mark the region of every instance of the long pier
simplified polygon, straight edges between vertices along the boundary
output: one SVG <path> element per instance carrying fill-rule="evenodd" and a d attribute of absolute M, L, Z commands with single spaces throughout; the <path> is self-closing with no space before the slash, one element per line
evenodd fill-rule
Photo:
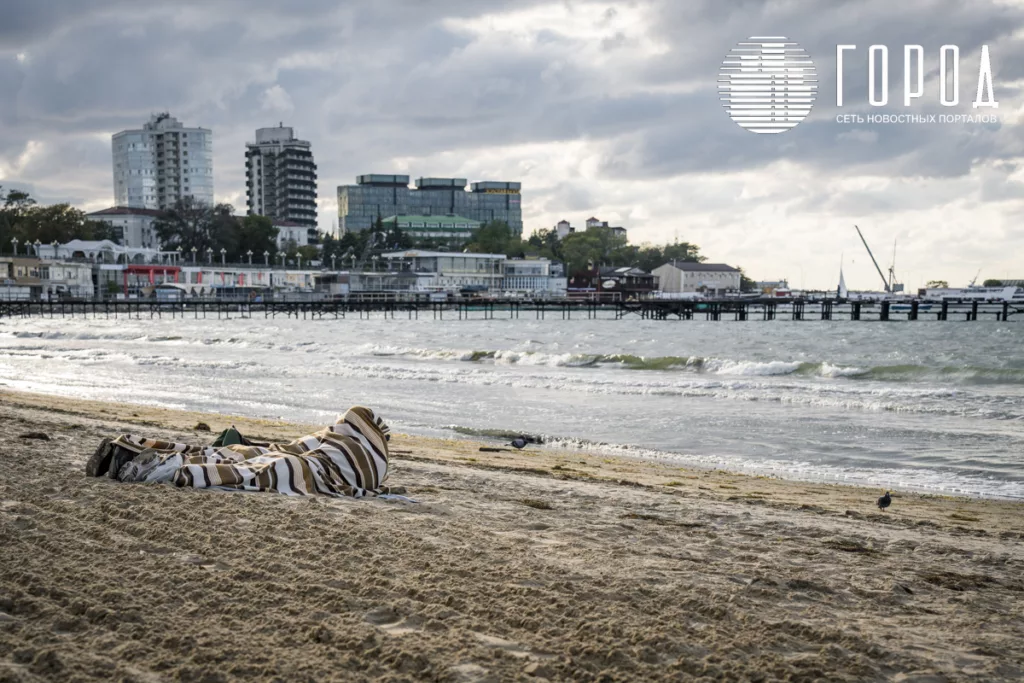
<path fill-rule="evenodd" d="M 733 299 L 695 301 L 655 299 L 609 303 L 570 299 L 551 300 L 465 298 L 449 301 L 344 300 L 243 302 L 216 300 L 188 300 L 169 302 L 146 300 L 58 301 L 0 301 L 0 318 L 80 318 L 175 319 L 290 318 L 311 320 L 388 318 L 477 320 L 482 319 L 607 319 L 775 321 L 843 320 L 858 321 L 1024 321 L 1024 303 L 970 301 L 931 303 L 914 301 L 907 303 L 823 300 Z"/>

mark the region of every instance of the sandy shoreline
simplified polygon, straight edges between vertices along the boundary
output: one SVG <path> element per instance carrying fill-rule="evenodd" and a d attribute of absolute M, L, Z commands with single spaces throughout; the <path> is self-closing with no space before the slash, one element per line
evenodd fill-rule
<path fill-rule="evenodd" d="M 779 679 L 802 680 L 1015 680 L 1024 673 L 1024 503 L 899 493 L 887 514 L 874 507 L 878 489 L 788 481 L 592 455 L 553 451 L 480 452 L 478 442 L 395 436 L 391 484 L 405 486 L 419 504 L 205 492 L 84 478 L 83 463 L 101 436 L 125 432 L 201 441 L 212 438 L 190 429 L 202 420 L 215 432 L 233 423 L 247 436 L 289 439 L 315 426 L 0 391 L 0 680 L 403 680 L 413 681 Z M 50 441 L 20 439 L 19 434 L 48 433 Z"/>

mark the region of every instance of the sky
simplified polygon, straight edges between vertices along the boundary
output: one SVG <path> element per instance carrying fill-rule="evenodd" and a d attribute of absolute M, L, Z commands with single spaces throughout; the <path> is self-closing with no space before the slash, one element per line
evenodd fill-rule
<path fill-rule="evenodd" d="M 708 260 L 742 267 L 754 280 L 787 278 L 793 287 L 834 289 L 841 264 L 850 289 L 878 289 L 881 283 L 853 227 L 861 227 L 885 271 L 895 257 L 896 275 L 911 289 L 937 278 L 962 287 L 973 278 L 1024 278 L 1024 1 L 892 0 L 641 0 L 610 2 L 575 0 L 292 0 L 287 4 L 268 0 L 0 0 L 0 186 L 27 189 L 42 203 L 69 202 L 90 212 L 112 205 L 111 135 L 166 110 L 185 124 L 213 130 L 215 198 L 245 211 L 245 146 L 258 128 L 283 123 L 312 144 L 318 166 L 320 227 L 329 231 L 337 221 L 336 188 L 367 172 L 522 182 L 525 233 L 552 226 L 563 217 L 579 227 L 591 216 L 628 228 L 631 243 L 685 241 L 697 244 Z M 772 135 L 750 133 L 731 121 L 720 100 L 718 74 L 728 53 L 751 36 L 784 36 L 805 48 L 816 68 L 818 91 L 811 114 L 792 130 Z M 942 45 L 956 45 L 959 53 L 959 105 L 940 105 L 939 51 Z M 888 104 L 868 105 L 869 45 L 888 46 Z M 903 107 L 905 44 L 923 46 L 924 95 Z M 866 119 L 879 114 L 987 115 L 989 122 L 882 123 Z M 983 45 L 988 46 L 996 108 L 973 108 Z M 836 107 L 836 44 L 857 45 L 842 62 L 844 106 Z"/>

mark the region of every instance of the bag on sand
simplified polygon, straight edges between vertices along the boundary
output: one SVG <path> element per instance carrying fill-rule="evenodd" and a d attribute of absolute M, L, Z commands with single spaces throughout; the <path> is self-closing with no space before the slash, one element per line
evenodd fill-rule
<path fill-rule="evenodd" d="M 216 439 L 212 444 L 213 447 L 218 448 L 233 445 L 244 445 L 248 446 L 253 444 L 249 441 L 233 426 L 232 426 L 220 433 Z"/>

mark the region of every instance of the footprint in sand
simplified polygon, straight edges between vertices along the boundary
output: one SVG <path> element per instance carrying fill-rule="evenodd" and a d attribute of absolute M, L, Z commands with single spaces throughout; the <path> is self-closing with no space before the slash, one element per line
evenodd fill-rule
<path fill-rule="evenodd" d="M 181 561 L 186 564 L 193 565 L 209 570 L 223 571 L 231 568 L 229 566 L 219 561 L 206 559 L 198 555 L 188 554 L 180 557 Z"/>
<path fill-rule="evenodd" d="M 423 629 L 424 619 L 416 615 L 404 617 L 389 607 L 381 607 L 370 612 L 364 617 L 366 621 L 380 628 L 391 635 L 399 636 L 421 631 Z"/>
<path fill-rule="evenodd" d="M 499 678 L 480 665 L 472 663 L 465 663 L 451 667 L 450 670 L 454 677 L 454 680 L 460 683 L 499 683 Z"/>
<path fill-rule="evenodd" d="M 499 637 L 493 636 L 478 632 L 471 632 L 480 642 L 486 646 L 502 650 L 507 653 L 515 657 L 522 658 L 530 657 L 532 653 L 517 643 Z"/>

